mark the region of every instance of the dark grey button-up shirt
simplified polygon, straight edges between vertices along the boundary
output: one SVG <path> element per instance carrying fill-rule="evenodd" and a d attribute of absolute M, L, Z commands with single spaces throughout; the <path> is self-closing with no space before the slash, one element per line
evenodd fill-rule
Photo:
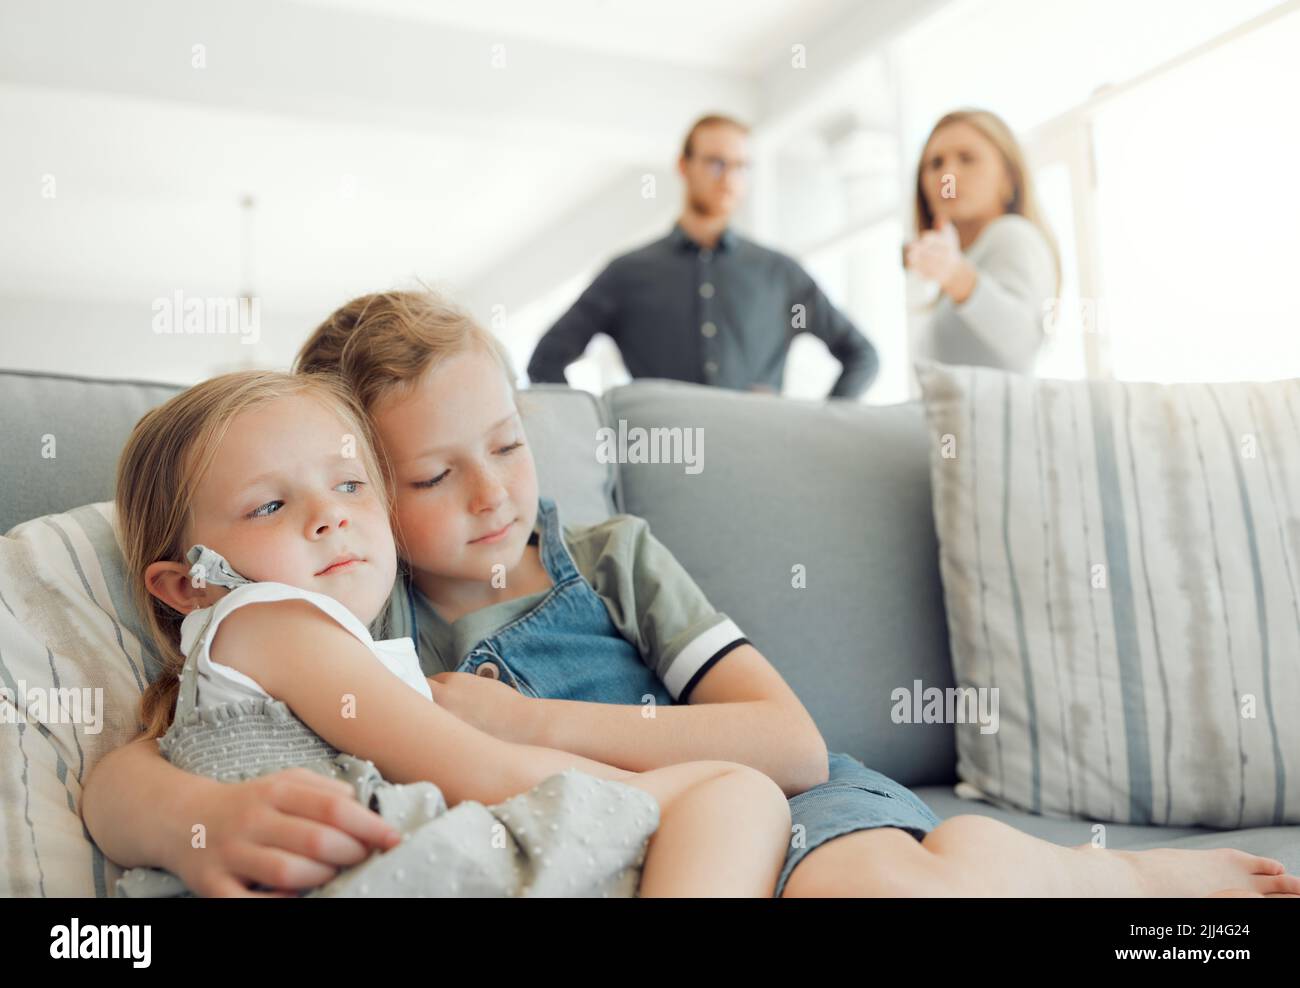
<path fill-rule="evenodd" d="M 581 356 L 594 334 L 605 333 L 615 341 L 632 378 L 666 378 L 743 390 L 759 385 L 780 392 L 789 343 L 799 332 L 810 332 L 822 340 L 844 368 L 830 396 L 855 398 L 873 381 L 878 369 L 878 357 L 872 344 L 834 306 L 795 260 L 725 230 L 715 250 L 698 246 L 677 224 L 666 237 L 614 259 L 540 341 L 530 361 L 527 372 L 532 382 L 565 383 L 564 368 Z"/>

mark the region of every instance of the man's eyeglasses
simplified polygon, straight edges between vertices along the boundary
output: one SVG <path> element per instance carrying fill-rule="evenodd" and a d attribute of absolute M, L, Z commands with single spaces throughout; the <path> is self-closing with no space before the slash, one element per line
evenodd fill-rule
<path fill-rule="evenodd" d="M 729 171 L 733 171 L 740 177 L 744 177 L 748 172 L 751 164 L 746 160 L 740 159 L 732 161 L 716 156 L 701 156 L 699 159 L 711 176 L 716 179 L 720 179 Z"/>

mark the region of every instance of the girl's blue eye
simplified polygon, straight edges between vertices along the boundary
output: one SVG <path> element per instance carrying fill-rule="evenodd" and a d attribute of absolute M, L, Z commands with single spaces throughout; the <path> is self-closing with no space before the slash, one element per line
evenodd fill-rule
<path fill-rule="evenodd" d="M 268 517 L 285 504 L 284 500 L 274 500 L 265 503 L 249 513 L 248 517 Z M 340 483 L 336 488 L 349 488 L 343 492 L 351 494 L 359 493 L 361 488 L 365 487 L 365 481 L 351 480 Z"/>

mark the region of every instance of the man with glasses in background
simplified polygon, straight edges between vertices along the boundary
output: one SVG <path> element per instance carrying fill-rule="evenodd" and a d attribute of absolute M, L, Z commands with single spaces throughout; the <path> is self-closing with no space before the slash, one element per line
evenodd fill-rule
<path fill-rule="evenodd" d="M 603 333 L 615 340 L 632 378 L 665 378 L 742 390 L 780 392 L 789 343 L 798 332 L 809 332 L 821 339 L 843 368 L 830 397 L 856 398 L 870 385 L 879 367 L 875 348 L 830 302 L 796 260 L 737 235 L 728 225 L 745 192 L 748 166 L 748 127 L 727 116 L 709 115 L 698 119 L 687 134 L 678 166 L 685 184 L 685 206 L 672 231 L 661 239 L 612 260 L 572 306 L 540 340 L 527 367 L 531 382 L 566 383 L 564 368 L 581 356 L 594 334 Z"/>

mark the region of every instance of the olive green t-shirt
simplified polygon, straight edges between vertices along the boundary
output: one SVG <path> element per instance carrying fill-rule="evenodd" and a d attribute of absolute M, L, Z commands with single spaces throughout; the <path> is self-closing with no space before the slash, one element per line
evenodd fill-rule
<path fill-rule="evenodd" d="M 675 700 L 681 702 L 709 668 L 739 644 L 747 641 L 737 625 L 711 605 L 702 591 L 668 549 L 651 534 L 646 520 L 633 515 L 617 515 L 593 525 L 561 525 L 564 543 L 577 571 L 603 602 L 617 631 L 639 651 L 644 662 L 656 673 Z M 387 637 L 411 636 L 411 608 L 418 628 L 417 650 L 426 676 L 456 669 L 475 646 L 544 601 L 551 589 L 483 607 L 448 623 L 406 575 L 399 573 L 388 611 Z M 542 520 L 540 513 L 530 542 L 540 543 Z"/>

